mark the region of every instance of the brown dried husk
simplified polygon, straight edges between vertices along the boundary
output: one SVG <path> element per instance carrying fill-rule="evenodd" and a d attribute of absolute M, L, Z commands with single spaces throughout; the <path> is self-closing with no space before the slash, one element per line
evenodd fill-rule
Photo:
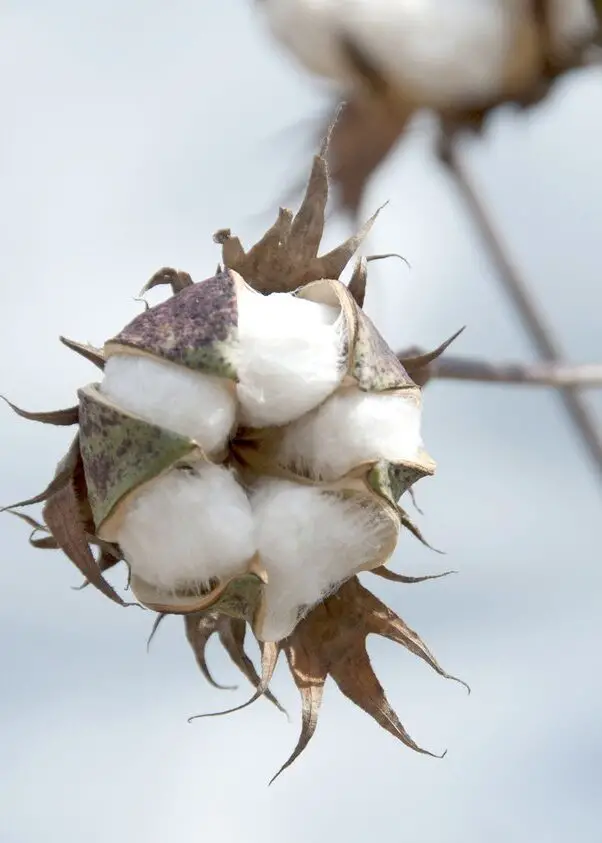
<path fill-rule="evenodd" d="M 307 746 L 316 728 L 326 680 L 331 677 L 344 695 L 367 713 L 383 728 L 411 749 L 427 755 L 434 754 L 420 747 L 409 735 L 391 706 L 374 672 L 366 647 L 366 637 L 371 634 L 379 635 L 403 646 L 424 661 L 441 676 L 463 684 L 470 691 L 466 683 L 444 671 L 419 635 L 409 627 L 388 607 L 362 585 L 355 575 L 301 620 L 291 635 L 282 642 L 261 645 L 262 676 L 258 683 L 254 670 L 250 677 L 244 672 L 256 688 L 254 695 L 244 704 L 216 714 L 196 715 L 189 720 L 232 713 L 247 707 L 269 692 L 269 688 L 280 653 L 284 651 L 292 677 L 301 695 L 302 709 L 302 724 L 300 737 L 291 755 L 272 779 L 273 780 L 296 760 Z M 187 637 L 203 673 L 214 684 L 205 662 L 205 646 L 209 636 L 217 627 L 217 620 L 200 616 L 193 623 L 204 632 L 198 637 L 190 634 L 190 622 L 187 618 Z M 387 571 L 387 577 L 401 582 L 412 583 L 445 576 L 451 572 L 418 578 L 404 577 Z M 219 620 L 219 629 L 233 629 L 235 621 Z M 244 653 L 242 642 L 238 653 Z"/>

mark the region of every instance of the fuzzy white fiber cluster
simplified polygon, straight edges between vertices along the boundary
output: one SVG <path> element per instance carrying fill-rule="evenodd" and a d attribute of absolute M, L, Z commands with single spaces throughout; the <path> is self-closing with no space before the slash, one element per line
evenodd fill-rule
<path fill-rule="evenodd" d="M 117 539 L 133 572 L 146 581 L 168 592 L 183 587 L 197 587 L 216 577 L 228 577 L 243 571 L 255 552 L 255 524 L 249 500 L 233 474 L 225 467 L 209 464 L 200 464 L 189 470 L 175 469 L 145 487 L 127 503 Z"/>
<path fill-rule="evenodd" d="M 239 291 L 238 341 L 234 351 L 238 380 L 236 384 L 155 359 L 133 354 L 116 354 L 107 361 L 102 389 L 117 405 L 163 427 L 191 437 L 209 454 L 219 450 L 239 423 L 256 426 L 285 425 L 280 460 L 308 471 L 311 476 L 327 480 L 341 477 L 354 466 L 369 460 L 412 461 L 421 446 L 419 406 L 402 394 L 370 394 L 340 384 L 346 371 L 342 354 L 342 316 L 339 308 L 312 302 L 287 294 L 261 295 L 245 287 Z M 223 580 L 245 572 L 254 556 L 267 572 L 264 627 L 258 631 L 264 640 L 280 640 L 290 634 L 301 615 L 363 565 L 378 558 L 391 537 L 391 523 L 374 502 L 339 496 L 299 483 L 260 477 L 249 492 L 242 487 L 232 470 L 200 460 L 187 469 L 175 468 L 142 487 L 124 502 L 121 519 L 115 521 L 116 538 L 134 574 L 168 595 L 181 588 L 196 589 L 199 594 L 215 579 Z"/>
<path fill-rule="evenodd" d="M 252 497 L 252 505 L 256 523 L 257 545 L 261 561 L 267 572 L 268 582 L 265 592 L 265 614 L 262 627 L 257 633 L 263 641 L 279 641 L 292 632 L 300 617 L 361 566 L 377 557 L 389 536 L 390 524 L 378 508 L 369 504 L 364 506 L 354 499 L 343 499 L 331 493 L 322 492 L 315 488 L 281 480 L 265 479 L 259 483 Z"/>
<path fill-rule="evenodd" d="M 245 286 L 238 294 L 238 332 L 239 342 L 237 366 L 238 378 L 237 392 L 241 408 L 241 421 L 250 426 L 283 425 L 313 409 L 335 390 L 344 375 L 344 362 L 342 358 L 342 334 L 343 318 L 338 309 L 328 305 L 305 300 L 287 293 L 278 293 L 264 296 Z"/>
<path fill-rule="evenodd" d="M 335 394 L 327 399 L 319 408 L 288 427 L 281 443 L 279 458 L 282 463 L 317 479 L 332 480 L 340 478 L 354 467 L 365 461 L 383 459 L 393 462 L 415 461 L 422 446 L 421 429 L 421 408 L 411 397 L 400 394 L 365 393 L 355 387 Z"/>
<path fill-rule="evenodd" d="M 125 353 L 113 355 L 106 361 L 101 389 L 103 393 L 124 410 L 131 412 L 152 423 L 193 439 L 209 454 L 224 447 L 234 425 L 236 417 L 236 397 L 230 382 L 150 357 Z"/>
<path fill-rule="evenodd" d="M 485 100 L 500 93 L 504 70 L 511 57 L 514 45 L 514 28 L 517 20 L 529 13 L 527 0 L 263 0 L 260 6 L 275 37 L 310 71 L 335 81 L 349 89 L 354 82 L 340 44 L 341 33 L 345 35 L 391 83 L 422 97 L 426 105 L 436 107 Z M 597 26 L 591 0 L 548 0 L 551 25 L 551 41 L 556 46 L 576 43 L 595 34 Z"/>

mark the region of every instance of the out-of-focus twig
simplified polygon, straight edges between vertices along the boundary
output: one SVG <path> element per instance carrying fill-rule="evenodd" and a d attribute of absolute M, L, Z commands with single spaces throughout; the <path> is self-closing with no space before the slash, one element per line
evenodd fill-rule
<path fill-rule="evenodd" d="M 440 148 L 441 158 L 450 172 L 498 271 L 499 279 L 536 351 L 540 360 L 546 363 L 564 365 L 560 348 L 537 306 L 517 268 L 509 258 L 463 163 L 452 134 L 443 130 Z M 583 397 L 575 385 L 565 384 L 558 388 L 563 404 L 602 480 L 602 435 Z"/>
<path fill-rule="evenodd" d="M 576 365 L 548 363 L 525 364 L 511 363 L 494 363 L 478 359 L 445 355 L 429 364 L 424 379 L 460 380 L 481 383 L 492 383 L 552 387 L 602 388 L 602 364 L 594 364 Z M 419 354 L 423 351 L 413 348 L 407 352 L 400 352 L 400 357 Z"/>

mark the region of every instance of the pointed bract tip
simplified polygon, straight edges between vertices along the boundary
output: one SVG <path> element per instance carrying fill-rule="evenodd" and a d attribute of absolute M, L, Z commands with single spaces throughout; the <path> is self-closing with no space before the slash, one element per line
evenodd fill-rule
<path fill-rule="evenodd" d="M 157 286 L 166 285 L 170 285 L 172 289 L 172 293 L 175 295 L 187 287 L 193 285 L 193 281 L 189 273 L 170 267 L 163 267 L 155 272 L 142 288 L 138 296 L 138 300 L 143 300 L 143 296 L 150 290 Z"/>

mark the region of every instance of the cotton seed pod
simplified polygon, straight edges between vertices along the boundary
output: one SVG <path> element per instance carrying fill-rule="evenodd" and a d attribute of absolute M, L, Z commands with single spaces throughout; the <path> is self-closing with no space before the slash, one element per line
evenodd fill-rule
<path fill-rule="evenodd" d="M 403 526 L 421 538 L 398 501 L 418 479 L 433 473 L 434 463 L 424 450 L 420 433 L 421 391 L 407 371 L 421 372 L 452 340 L 430 354 L 400 362 L 362 310 L 369 258 L 357 258 L 348 288 L 339 281 L 342 271 L 361 245 L 377 214 L 354 236 L 325 255 L 318 255 L 328 194 L 327 142 L 314 162 L 305 198 L 296 216 L 282 208 L 275 223 L 248 253 L 227 228 L 217 233 L 224 265 L 215 276 L 197 284 L 184 272 L 163 267 L 144 288 L 170 284 L 173 296 L 138 316 L 101 348 L 61 340 L 103 371 L 103 379 L 78 390 L 78 405 L 54 412 L 29 412 L 10 405 L 23 418 L 55 425 L 77 426 L 77 434 L 47 487 L 38 495 L 13 505 L 11 511 L 31 527 L 30 543 L 39 548 L 62 549 L 90 583 L 119 605 L 126 602 L 104 575 L 122 561 L 128 566 L 130 588 L 140 604 L 158 613 L 152 635 L 166 614 L 183 615 L 187 637 L 202 673 L 214 683 L 205 660 L 206 643 L 215 632 L 233 661 L 256 690 L 250 702 L 264 696 L 279 706 L 268 688 L 280 653 L 284 652 L 303 701 L 302 735 L 289 763 L 305 748 L 315 728 L 325 680 L 330 674 L 345 694 L 409 747 L 421 751 L 394 714 L 373 671 L 365 647 L 365 637 L 373 632 L 402 644 L 448 678 L 417 634 L 357 581 L 361 570 L 404 585 L 441 576 L 406 577 L 385 567 Z M 250 629 L 260 645 L 261 673 L 245 653 L 245 634 Z M 20 507 L 43 502 L 43 522 L 21 512 Z"/>
<path fill-rule="evenodd" d="M 141 314 L 105 346 L 106 372 L 105 390 L 117 394 L 121 402 L 127 400 L 137 412 L 146 411 L 173 427 L 174 402 L 162 401 L 157 382 L 161 369 L 152 363 L 164 363 L 166 388 L 171 387 L 177 411 L 182 418 L 188 408 L 193 419 L 177 420 L 191 431 L 203 423 L 198 417 L 201 409 L 208 420 L 222 409 L 223 424 L 211 446 L 223 446 L 230 435 L 238 410 L 241 420 L 251 425 L 284 424 L 300 416 L 321 401 L 336 388 L 344 373 L 343 348 L 346 342 L 336 310 L 328 305 L 279 292 L 267 297 L 254 290 L 237 272 L 227 269 L 215 277 L 187 287 L 163 303 Z M 175 365 L 185 370 L 189 382 L 177 384 L 167 368 Z M 209 401 L 208 388 L 215 389 L 215 399 Z M 195 375 L 199 393 L 196 403 Z M 223 409 L 213 405 L 224 402 Z"/>

